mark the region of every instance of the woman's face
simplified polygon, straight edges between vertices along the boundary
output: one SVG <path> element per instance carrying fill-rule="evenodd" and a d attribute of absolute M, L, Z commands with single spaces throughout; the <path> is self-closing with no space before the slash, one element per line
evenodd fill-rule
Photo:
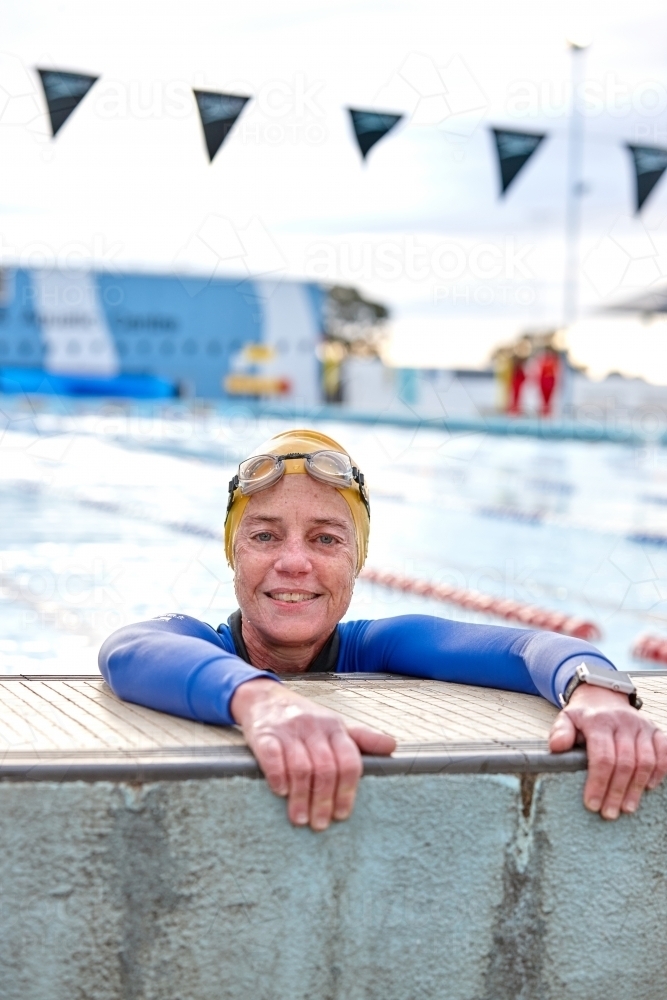
<path fill-rule="evenodd" d="M 347 610 L 353 592 L 357 554 L 354 524 L 348 504 L 335 488 L 316 481 L 306 474 L 286 475 L 274 486 L 252 496 L 244 512 L 235 540 L 235 591 L 244 620 L 252 624 L 265 641 L 273 645 L 298 646 L 314 642 L 330 634 Z"/>

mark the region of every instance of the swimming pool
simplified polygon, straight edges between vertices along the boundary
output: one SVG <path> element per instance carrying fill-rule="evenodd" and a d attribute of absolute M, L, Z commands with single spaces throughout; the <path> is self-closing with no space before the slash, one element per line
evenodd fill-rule
<path fill-rule="evenodd" d="M 238 461 L 269 435 L 289 425 L 284 421 L 184 403 L 126 405 L 54 399 L 38 402 L 0 396 L 0 673 L 91 673 L 101 641 L 120 624 L 173 611 L 195 615 L 216 626 L 235 609 L 232 579 L 220 541 L 228 482 Z M 638 667 L 629 654 L 639 633 L 667 634 L 667 448 L 504 437 L 478 433 L 452 434 L 423 427 L 409 429 L 329 423 L 317 425 L 347 446 L 365 471 L 371 487 L 373 518 L 369 565 L 443 583 L 450 583 L 577 615 L 597 623 L 604 634 L 599 646 L 622 668 Z M 408 613 L 426 613 L 470 621 L 496 620 L 454 607 L 359 582 L 348 617 L 376 617 Z"/>

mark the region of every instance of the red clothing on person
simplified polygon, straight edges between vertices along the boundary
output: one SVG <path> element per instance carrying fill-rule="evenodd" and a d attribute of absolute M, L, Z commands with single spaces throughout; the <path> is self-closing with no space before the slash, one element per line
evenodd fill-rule
<path fill-rule="evenodd" d="M 520 400 L 521 393 L 526 377 L 523 360 L 519 358 L 514 358 L 512 364 L 512 373 L 510 383 L 510 397 L 508 409 L 508 413 L 514 415 L 519 415 L 521 411 Z"/>
<path fill-rule="evenodd" d="M 551 415 L 552 398 L 557 383 L 559 371 L 559 360 L 556 354 L 552 352 L 545 352 L 540 360 L 539 377 L 539 382 L 542 399 L 541 415 L 546 416 Z"/>

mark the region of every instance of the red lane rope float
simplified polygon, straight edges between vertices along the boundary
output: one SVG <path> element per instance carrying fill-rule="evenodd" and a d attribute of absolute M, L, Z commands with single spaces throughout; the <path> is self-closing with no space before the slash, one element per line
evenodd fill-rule
<path fill-rule="evenodd" d="M 591 641 L 601 638 L 601 631 L 595 624 L 580 618 L 511 600 L 443 584 L 437 584 L 371 568 L 365 568 L 360 575 L 362 579 L 392 589 L 452 604 L 472 610 L 519 622 L 523 625 L 547 630 Z"/>
<path fill-rule="evenodd" d="M 661 663 L 667 663 L 667 638 L 659 636 L 646 635 L 638 637 L 632 649 L 632 656 L 638 659 L 642 659 L 649 660 Z"/>

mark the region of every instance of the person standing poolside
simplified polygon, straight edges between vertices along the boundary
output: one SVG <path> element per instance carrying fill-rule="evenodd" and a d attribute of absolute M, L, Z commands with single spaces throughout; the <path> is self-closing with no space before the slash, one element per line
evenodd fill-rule
<path fill-rule="evenodd" d="M 513 365 L 511 349 L 505 348 L 500 348 L 496 353 L 494 357 L 494 362 L 497 392 L 497 399 L 496 407 L 499 413 L 507 413 L 509 405 Z"/>
<path fill-rule="evenodd" d="M 557 387 L 560 364 L 558 354 L 550 347 L 546 347 L 539 360 L 538 373 L 538 381 L 542 402 L 540 416 L 551 416 L 553 395 Z"/>
<path fill-rule="evenodd" d="M 525 369 L 526 359 L 518 353 L 513 353 L 511 360 L 511 369 L 509 390 L 509 399 L 507 411 L 510 415 L 517 416 L 521 415 L 522 411 L 521 400 L 522 391 L 527 378 Z"/>
<path fill-rule="evenodd" d="M 520 341 L 512 348 L 510 362 L 509 389 L 507 411 L 508 415 L 515 416 L 522 416 L 522 396 L 528 376 L 527 367 L 531 358 L 533 348 L 531 341 L 528 337 L 522 337 Z"/>
<path fill-rule="evenodd" d="M 350 816 L 362 768 L 361 753 L 388 755 L 396 748 L 394 738 L 365 727 L 348 724 L 339 715 L 282 686 L 280 675 L 309 672 L 384 672 L 513 690 L 541 696 L 557 705 L 566 702 L 550 733 L 551 751 L 567 751 L 580 739 L 586 740 L 589 770 L 584 792 L 585 805 L 608 820 L 636 810 L 645 789 L 655 788 L 667 773 L 667 736 L 631 704 L 634 696 L 578 682 L 577 669 L 583 661 L 607 680 L 614 667 L 599 650 L 584 641 L 552 633 L 457 622 L 421 615 L 340 623 L 350 604 L 356 578 L 366 559 L 370 526 L 370 503 L 364 475 L 336 441 L 312 430 L 295 430 L 276 435 L 242 463 L 230 484 L 225 529 L 225 552 L 232 569 L 239 608 L 218 630 L 192 617 L 174 614 L 119 629 L 106 640 L 98 654 L 101 672 L 119 698 L 210 724 L 239 725 L 273 792 L 287 798 L 290 821 L 319 831 Z"/>

